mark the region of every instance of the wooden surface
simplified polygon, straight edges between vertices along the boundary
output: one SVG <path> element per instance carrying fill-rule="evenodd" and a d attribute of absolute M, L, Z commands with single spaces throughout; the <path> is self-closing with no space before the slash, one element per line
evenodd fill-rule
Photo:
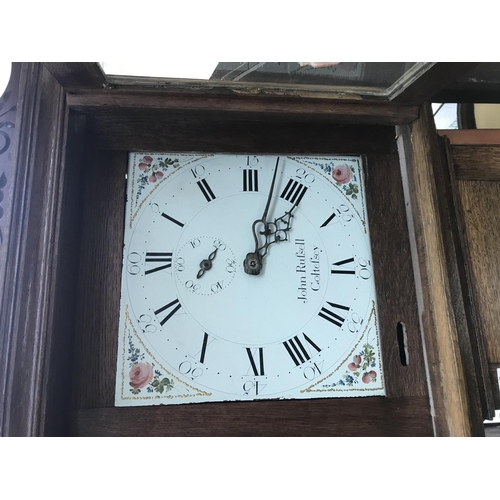
<path fill-rule="evenodd" d="M 62 87 L 66 90 L 70 88 L 90 88 L 97 89 L 102 88 L 106 81 L 106 77 L 98 63 L 92 62 L 45 62 L 44 66 L 54 77 Z"/>
<path fill-rule="evenodd" d="M 486 354 L 489 367 L 495 407 L 500 409 L 500 395 L 495 368 L 500 365 L 500 339 L 498 327 L 500 319 L 500 254 L 499 250 L 500 240 L 500 183 L 483 181 L 462 181 L 458 182 L 460 199 L 463 207 L 466 238 L 469 252 L 467 256 L 471 277 L 470 284 L 478 316 L 480 332 L 486 348 Z"/>
<path fill-rule="evenodd" d="M 232 436 L 344 436 L 428 436 L 432 434 L 427 397 L 387 398 L 374 397 L 330 400 L 311 400 L 307 402 L 287 401 L 264 401 L 253 403 L 211 403 L 173 406 L 126 408 L 99 408 L 75 410 L 72 414 L 72 436 L 207 436 L 211 437 Z"/>
<path fill-rule="evenodd" d="M 387 398 L 356 398 L 279 402 L 227 403 L 137 408 L 113 408 L 117 347 L 127 156 L 124 151 L 98 151 L 99 141 L 89 144 L 90 155 L 85 168 L 86 183 L 83 207 L 82 239 L 78 305 L 75 327 L 76 338 L 72 435 L 386 435 L 433 435 L 410 255 L 410 249 L 404 212 L 404 201 L 393 129 L 384 126 L 378 137 L 385 137 L 384 143 L 377 146 L 378 152 L 366 147 L 367 161 L 367 183 L 370 194 L 367 200 L 369 221 L 376 243 L 373 247 L 374 269 L 376 275 L 383 364 L 386 375 Z M 261 152 L 261 141 L 267 140 L 254 132 L 243 141 L 243 127 L 225 135 L 224 150 L 232 147 L 234 137 L 241 134 L 239 146 L 246 152 Z M 354 149 L 345 149 L 346 135 L 332 133 L 328 152 L 341 154 L 356 151 L 354 137 L 361 137 L 360 146 L 364 144 L 362 134 L 350 128 L 352 136 L 347 143 Z M 404 321 L 407 328 L 409 366 L 403 366 L 400 361 L 396 327 L 399 321 Z M 286 134 L 287 124 L 281 124 L 283 131 L 280 147 L 284 148 L 287 140 L 290 152 L 301 133 L 308 134 L 308 124 L 295 125 L 293 134 Z M 203 134 L 194 134 L 177 144 L 178 148 L 198 151 L 206 144 Z M 315 153 L 315 142 L 311 141 L 307 153 Z"/>
<path fill-rule="evenodd" d="M 484 145 L 489 146 L 496 145 L 500 145 L 500 130 L 496 129 L 477 129 L 473 130 L 438 130 L 438 134 L 448 138 L 452 146 L 459 145 Z"/>
<path fill-rule="evenodd" d="M 7 253 L 11 222 L 12 210 L 12 199 L 16 167 L 15 162 L 20 123 L 19 118 L 18 104 L 21 63 L 13 63 L 10 80 L 4 93 L 0 98 L 0 303 L 1 303 L 4 290 L 2 277 L 6 274 Z M 0 362 L 4 358 L 2 354 L 6 348 L 1 346 L 7 341 L 6 336 L 0 336 Z"/>
<path fill-rule="evenodd" d="M 452 152 L 456 173 L 457 179 L 461 180 L 494 181 L 500 181 L 500 147 L 495 145 L 453 145 Z"/>
<path fill-rule="evenodd" d="M 109 406 L 113 406 L 116 374 L 117 344 L 117 336 L 119 328 L 119 317 L 122 257 L 125 211 L 127 156 L 126 152 L 98 152 L 92 149 L 93 141 L 88 141 L 89 153 L 85 167 L 85 178 L 83 208 L 83 217 L 81 229 L 81 251 L 75 329 L 75 349 L 73 405 L 78 408 Z"/>
<path fill-rule="evenodd" d="M 464 229 L 465 225 L 463 207 L 460 199 L 456 169 L 454 162 L 453 148 L 446 137 L 440 138 L 438 142 L 444 146 L 444 152 L 442 174 L 440 178 L 436 177 L 438 193 L 442 193 L 446 200 L 447 213 L 443 214 L 447 221 L 448 234 L 452 237 L 447 246 L 455 255 L 447 258 L 448 269 L 452 293 L 455 298 L 454 303 L 454 308 L 457 320 L 459 340 L 467 386 L 472 420 L 479 427 L 481 420 L 493 418 L 495 412 L 493 398 L 492 388 L 487 366 L 487 354 L 478 318 L 479 314 L 476 303 L 476 297 L 470 285 L 471 279 L 469 260 L 470 253 Z M 475 413 L 481 406 L 481 414 Z M 456 266 L 450 266 L 451 262 L 455 262 Z"/>
<path fill-rule="evenodd" d="M 366 183 L 367 199 L 367 206 L 378 307 L 385 376 L 387 381 L 387 396 L 391 397 L 420 396 L 428 395 L 414 279 L 411 263 L 411 251 L 406 220 L 404 196 L 397 153 L 389 154 L 375 154 L 367 155 Z M 406 367 L 401 364 L 397 334 L 397 326 L 401 321 L 405 326 L 406 340 L 408 356 Z"/>
<path fill-rule="evenodd" d="M 130 90 L 126 89 L 105 89 L 92 91 L 68 94 L 67 101 L 70 108 L 83 113 L 97 114 L 102 113 L 109 114 L 126 110 L 141 110 L 142 116 L 147 116 L 149 111 L 160 110 L 164 112 L 175 111 L 217 112 L 246 113 L 247 119 L 268 117 L 266 118 L 289 116 L 296 120 L 302 119 L 319 120 L 329 120 L 337 123 L 376 124 L 392 125 L 408 123 L 418 117 L 418 107 L 410 105 L 380 101 L 350 101 L 326 99 L 237 95 L 228 96 L 212 95 L 195 95 L 174 94 L 155 89 Z"/>
<path fill-rule="evenodd" d="M 434 130 L 433 119 L 430 105 L 421 107 L 420 118 L 406 127 L 398 127 L 404 152 L 403 183 L 407 192 L 409 225 L 412 238 L 412 255 L 415 272 L 421 324 L 425 341 L 425 348 L 436 435 L 469 436 L 473 434 L 474 425 L 471 419 L 470 406 L 461 355 L 459 348 L 459 335 L 453 305 L 453 296 L 447 268 L 447 256 L 444 239 L 444 222 L 441 218 L 440 200 L 436 187 L 437 183 L 434 168 L 442 160 Z"/>
<path fill-rule="evenodd" d="M 480 315 L 484 325 L 484 337 L 487 349 L 489 361 L 500 363 L 500 338 L 498 331 L 500 319 L 500 183 L 494 182 L 468 181 L 460 181 L 458 185 L 465 216 L 465 227 L 470 253 L 468 257 L 474 280 L 474 289 L 480 310 Z"/>
<path fill-rule="evenodd" d="M 68 337 L 68 331 L 59 327 L 66 325 L 57 311 L 72 310 L 71 294 L 58 295 L 61 278 L 57 264 L 60 260 L 61 227 L 58 223 L 63 199 L 65 134 L 67 113 L 63 91 L 53 76 L 38 63 L 22 64 L 18 107 L 20 136 L 16 153 L 16 172 L 12 202 L 12 219 L 17 223 L 12 225 L 8 245 L 6 270 L 1 308 L 0 327 L 6 348 L 2 355 L 2 410 L 1 434 L 11 436 L 43 435 L 47 414 L 51 412 L 58 386 L 49 387 L 49 380 L 67 378 L 67 355 L 60 364 L 51 358 L 54 345 Z"/>
<path fill-rule="evenodd" d="M 497 369 L 500 369 L 500 363 L 496 363 L 492 362 L 494 363 L 489 363 L 487 367 L 489 372 L 490 379 L 493 390 L 493 394 L 494 404 L 496 409 L 500 409 L 500 385 L 499 378 L 497 373 Z"/>
<path fill-rule="evenodd" d="M 110 115 L 91 117 L 100 149 L 132 151 L 191 151 L 195 148 L 200 151 L 213 152 L 223 151 L 234 153 L 246 152 L 249 148 L 257 152 L 272 154 L 289 153 L 291 148 L 297 155 L 313 150 L 319 154 L 331 151 L 333 147 L 342 147 L 342 151 L 354 153 L 387 152 L 395 149 L 390 140 L 394 138 L 394 128 L 387 126 L 355 125 L 340 125 L 329 123 L 311 123 L 283 122 L 263 119 L 245 120 L 240 118 L 207 114 L 171 112 L 167 113 L 155 113 L 154 117 L 137 113 L 128 113 L 123 116 Z"/>

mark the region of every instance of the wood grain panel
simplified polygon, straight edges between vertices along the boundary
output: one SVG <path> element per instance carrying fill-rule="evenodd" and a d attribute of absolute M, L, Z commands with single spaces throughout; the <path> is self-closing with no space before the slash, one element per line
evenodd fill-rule
<path fill-rule="evenodd" d="M 499 333 L 500 315 L 500 183 L 479 181 L 459 181 L 458 186 L 464 213 L 466 235 L 470 254 L 467 256 L 473 280 L 472 284 L 482 325 L 483 338 L 486 346 L 488 361 L 492 363 L 500 363 L 500 337 Z"/>
<path fill-rule="evenodd" d="M 242 95 L 222 96 L 203 94 L 185 95 L 181 93 L 177 94 L 156 89 L 131 90 L 127 89 L 104 89 L 90 92 L 83 92 L 68 94 L 67 101 L 70 108 L 83 113 L 96 114 L 102 113 L 107 114 L 120 110 L 139 110 L 147 116 L 149 110 L 177 111 L 213 111 L 229 113 L 239 112 L 260 117 L 293 117 L 296 121 L 305 116 L 315 120 L 326 119 L 337 123 L 376 124 L 392 125 L 409 123 L 419 115 L 417 106 L 382 101 L 352 100 L 354 101 L 314 98 L 255 96 Z"/>
<path fill-rule="evenodd" d="M 297 154 L 337 152 L 361 154 L 375 151 L 382 152 L 389 152 L 394 149 L 394 128 L 389 126 L 351 125 L 341 125 L 326 123 L 283 122 L 262 118 L 245 121 L 240 114 L 222 115 L 218 113 L 176 112 L 156 112 L 151 115 L 135 112 L 122 115 L 100 115 L 93 117 L 96 136 L 102 149 L 133 151 L 194 151 L 244 153 L 279 154 L 293 152 Z"/>
<path fill-rule="evenodd" d="M 457 145 L 485 145 L 489 146 L 496 145 L 500 145 L 500 130 L 496 129 L 476 129 L 470 130 L 464 129 L 462 130 L 438 130 L 439 135 L 445 136 L 449 139 L 452 146 Z"/>
<path fill-rule="evenodd" d="M 387 395 L 392 397 L 428 395 L 416 296 L 416 291 L 411 260 L 411 252 L 405 210 L 405 203 L 397 152 L 390 155 L 378 154 L 367 155 L 366 184 L 368 219 L 370 230 L 374 273 L 379 314 L 379 323 L 383 356 Z M 401 321 L 404 325 L 406 337 L 407 365 L 403 366 L 400 358 L 397 334 L 397 326 Z"/>
<path fill-rule="evenodd" d="M 459 346 L 459 336 L 454 312 L 452 291 L 448 275 L 444 237 L 445 229 L 440 210 L 440 201 L 436 186 L 435 165 L 442 161 L 429 104 L 421 108 L 420 118 L 408 126 L 397 128 L 401 137 L 404 154 L 403 183 L 405 187 L 408 204 L 408 217 L 412 239 L 412 254 L 415 271 L 420 314 L 424 340 L 429 380 L 433 402 L 435 431 L 437 435 L 468 436 L 472 435 L 473 431 L 465 378 Z"/>
<path fill-rule="evenodd" d="M 385 398 L 371 397 L 328 400 L 290 401 L 265 401 L 248 403 L 213 403 L 143 408 L 104 408 L 82 409 L 72 412 L 72 435 L 79 436 L 276 436 L 432 436 L 432 425 L 427 397 Z"/>
<path fill-rule="evenodd" d="M 1 434 L 11 436 L 38 436 L 53 425 L 63 426 L 67 413 L 59 404 L 68 393 L 66 384 L 70 362 L 68 355 L 68 324 L 72 325 L 71 314 L 74 296 L 71 292 L 71 285 L 61 273 L 72 270 L 71 261 L 61 268 L 61 251 L 67 248 L 62 234 L 67 220 L 61 225 L 61 213 L 66 194 L 65 145 L 67 125 L 67 113 L 63 90 L 53 76 L 38 63 L 22 63 L 18 109 L 20 120 L 15 124 L 19 131 L 18 146 L 14 153 L 16 166 L 11 209 L 13 223 L 9 237 L 6 269 L 0 319 L 0 333 L 6 349 L 1 352 Z M 63 353 L 57 350 L 60 342 Z M 65 286 L 67 293 L 61 293 Z"/>
<path fill-rule="evenodd" d="M 47 62 L 43 65 L 65 89 L 76 87 L 77 88 L 90 88 L 97 89 L 102 88 L 106 81 L 106 77 L 98 63 L 92 62 Z"/>
<path fill-rule="evenodd" d="M 458 145 L 452 146 L 452 153 L 457 179 L 462 180 L 495 181 L 500 181 L 500 146 Z"/>
<path fill-rule="evenodd" d="M 123 152 L 112 153 L 92 151 L 86 162 L 85 176 L 86 180 L 83 205 L 82 238 L 78 291 L 78 305 L 76 314 L 75 341 L 76 345 L 74 378 L 75 382 L 74 406 L 78 407 L 101 406 L 112 406 L 114 402 L 114 391 L 116 375 L 117 339 L 119 320 L 120 295 L 126 187 L 127 155 Z"/>
<path fill-rule="evenodd" d="M 489 374 L 492 388 L 494 403 L 496 409 L 500 409 L 500 393 L 499 378 L 496 370 L 500 368 L 500 363 L 490 363 L 488 366 Z"/>
<path fill-rule="evenodd" d="M 467 260 L 469 252 L 464 232 L 464 219 L 463 210 L 459 195 L 451 146 L 446 138 L 438 138 L 443 150 L 442 169 L 436 169 L 437 192 L 442 201 L 440 205 L 442 218 L 446 231 L 444 235 L 447 254 L 447 266 L 457 325 L 457 329 L 471 411 L 471 418 L 476 430 L 482 431 L 482 420 L 494 418 L 494 406 L 490 378 L 487 372 L 487 356 L 478 319 L 475 297 L 469 285 L 471 279 Z"/>

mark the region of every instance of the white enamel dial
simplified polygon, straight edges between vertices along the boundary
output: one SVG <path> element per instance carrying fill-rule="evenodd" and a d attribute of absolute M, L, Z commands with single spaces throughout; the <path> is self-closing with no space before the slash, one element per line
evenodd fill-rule
<path fill-rule="evenodd" d="M 384 394 L 368 224 L 366 220 L 362 164 L 360 157 L 309 157 L 162 153 L 130 155 L 128 196 L 123 265 L 121 316 L 116 405 L 176 404 L 193 402 L 287 398 L 339 397 Z M 266 220 L 272 234 L 257 234 L 257 248 L 279 236 L 263 253 L 261 274 L 248 274 L 243 267 L 246 255 L 257 250 L 252 224 L 261 218 L 270 199 Z M 275 184 L 271 196 L 269 190 L 276 170 Z M 287 214 L 289 219 L 273 222 Z"/>

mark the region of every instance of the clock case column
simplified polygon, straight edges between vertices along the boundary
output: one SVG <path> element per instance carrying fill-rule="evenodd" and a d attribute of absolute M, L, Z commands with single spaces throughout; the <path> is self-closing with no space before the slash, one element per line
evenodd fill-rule
<path fill-rule="evenodd" d="M 461 314 L 460 289 L 454 288 L 455 299 L 450 298 L 450 275 L 442 271 L 432 278 L 431 259 L 457 259 L 446 238 L 441 242 L 443 215 L 432 187 L 436 181 L 428 172 L 444 168 L 436 151 L 430 148 L 422 165 L 418 157 L 419 140 L 424 149 L 435 133 L 429 123 L 428 107 L 381 101 L 240 95 L 227 91 L 183 92 L 169 88 L 110 88 L 96 64 L 22 64 L 19 103 L 22 109 L 13 200 L 18 218 L 9 235 L 9 257 L 2 299 L 2 331 L 6 333 L 1 353 L 5 374 L 2 389 L 3 406 L 2 435 L 477 435 L 481 434 L 476 366 L 467 348 L 468 326 L 455 318 Z M 388 397 L 202 404 L 147 408 L 113 408 L 127 151 L 160 151 L 164 150 L 274 154 L 363 154 L 366 160 L 367 201 L 381 329 L 382 356 Z M 416 174 L 424 169 L 434 202 L 427 208 L 436 224 L 429 234 L 419 226 L 422 182 Z M 399 324 L 404 324 L 408 366 L 401 364 Z M 436 240 L 435 253 L 425 252 L 424 246 Z M 432 306 L 444 297 L 437 312 Z"/>

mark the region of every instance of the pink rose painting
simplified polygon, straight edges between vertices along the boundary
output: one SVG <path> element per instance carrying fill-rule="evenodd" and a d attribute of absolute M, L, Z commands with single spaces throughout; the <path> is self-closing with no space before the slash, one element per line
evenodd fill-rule
<path fill-rule="evenodd" d="M 153 369 L 150 363 L 145 362 L 143 363 L 137 363 L 133 365 L 131 369 L 129 374 L 130 380 L 129 385 L 135 389 L 139 389 L 144 387 L 148 385 L 152 381 L 153 377 Z"/>
<path fill-rule="evenodd" d="M 346 184 L 353 178 L 353 173 L 350 167 L 346 164 L 342 164 L 335 167 L 332 172 L 332 176 L 334 180 L 340 184 Z"/>
<path fill-rule="evenodd" d="M 144 171 L 146 168 L 150 167 L 153 162 L 153 158 L 150 156 L 144 156 L 142 160 L 139 164 L 138 166 L 140 170 Z"/>

